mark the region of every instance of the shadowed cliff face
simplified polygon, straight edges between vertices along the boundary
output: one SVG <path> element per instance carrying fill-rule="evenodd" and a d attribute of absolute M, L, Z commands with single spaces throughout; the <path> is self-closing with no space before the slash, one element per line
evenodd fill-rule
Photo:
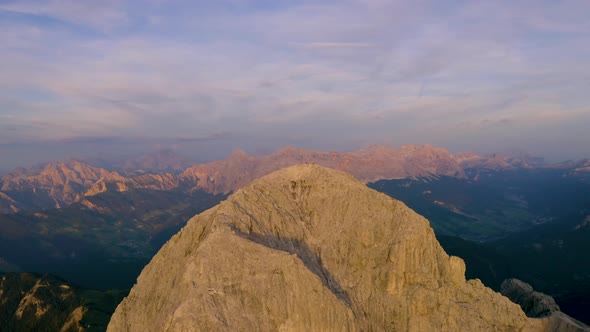
<path fill-rule="evenodd" d="M 538 331 L 549 330 L 549 319 L 528 319 L 519 306 L 475 280 L 464 281 L 465 266 L 460 258 L 448 256 L 439 245 L 427 221 L 401 203 L 368 188 L 350 175 L 313 165 L 301 165 L 281 170 L 255 181 L 237 192 L 221 204 L 195 217 L 161 249 L 142 273 L 130 294 L 118 307 L 109 324 L 108 331 L 208 331 L 212 330 L 365 331 L 371 330 L 426 331 Z"/>

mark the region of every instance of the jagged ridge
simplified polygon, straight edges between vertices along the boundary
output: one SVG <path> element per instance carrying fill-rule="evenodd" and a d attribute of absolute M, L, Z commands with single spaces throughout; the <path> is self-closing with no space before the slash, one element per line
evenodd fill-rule
<path fill-rule="evenodd" d="M 123 174 L 74 160 L 49 163 L 43 167 L 28 170 L 18 169 L 0 179 L 0 213 L 12 213 L 22 210 L 61 208 L 90 196 L 110 190 L 117 191 L 126 191 L 130 189 L 175 190 L 179 188 L 186 191 L 201 190 L 215 194 L 232 192 L 260 177 L 282 168 L 303 163 L 312 163 L 349 172 L 363 182 L 371 182 L 383 179 L 396 179 L 414 177 L 428 177 L 442 175 L 464 178 L 467 170 L 477 169 L 494 170 L 518 167 L 531 167 L 524 160 L 496 155 L 489 157 L 482 157 L 472 153 L 452 155 L 448 150 L 427 145 L 422 146 L 410 145 L 395 147 L 375 145 L 352 152 L 332 152 L 305 150 L 292 147 L 286 147 L 270 155 L 258 156 L 251 156 L 240 150 L 236 150 L 229 158 L 204 164 L 197 164 L 182 170 L 189 162 L 169 151 L 146 155 L 135 162 L 130 162 L 123 169 Z M 162 173 L 161 170 L 174 170 L 179 173 Z"/>

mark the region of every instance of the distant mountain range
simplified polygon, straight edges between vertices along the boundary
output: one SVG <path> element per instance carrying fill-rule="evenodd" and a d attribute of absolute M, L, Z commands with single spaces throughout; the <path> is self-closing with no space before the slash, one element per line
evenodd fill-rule
<path fill-rule="evenodd" d="M 291 165 L 314 164 L 346 171 L 371 187 L 400 200 L 429 220 L 445 250 L 466 259 L 468 278 L 479 278 L 497 291 L 504 278 L 517 277 L 531 284 L 537 289 L 555 296 L 558 304 L 585 321 L 590 322 L 586 308 L 590 307 L 590 275 L 588 271 L 588 231 L 590 223 L 590 159 L 546 165 L 542 159 L 523 155 L 498 155 L 482 156 L 472 153 L 453 154 L 442 148 L 409 145 L 400 147 L 372 146 L 353 152 L 316 151 L 287 147 L 268 155 L 253 156 L 237 149 L 226 159 L 198 165 L 168 150 L 116 161 L 100 160 L 70 160 L 53 162 L 29 169 L 19 168 L 0 178 L 0 271 L 23 271 L 54 274 L 79 286 L 93 289 L 128 288 L 134 283 L 139 273 L 161 246 L 184 226 L 190 217 L 214 206 L 255 179 Z"/>
<path fill-rule="evenodd" d="M 104 161 L 97 162 L 101 167 L 75 160 L 52 162 L 40 167 L 28 169 L 19 168 L 0 178 L 0 213 L 13 213 L 24 210 L 34 210 L 65 207 L 75 202 L 83 202 L 86 197 L 109 191 L 123 192 L 131 189 L 178 190 L 189 192 L 200 190 L 214 194 L 226 194 L 240 188 L 255 179 L 284 167 L 305 163 L 316 164 L 349 172 L 363 182 L 373 182 L 386 179 L 421 178 L 440 176 L 476 179 L 482 174 L 499 170 L 544 167 L 541 159 L 526 156 L 510 157 L 500 155 L 480 156 L 473 153 L 452 154 L 447 150 L 427 145 L 421 146 L 408 145 L 400 147 L 372 146 L 353 152 L 333 152 L 306 150 L 290 147 L 283 148 L 270 155 L 253 156 L 237 149 L 226 159 L 203 164 L 190 165 L 189 160 L 168 150 L 158 152 L 120 162 L 108 163 Z M 590 172 L 590 160 L 583 160 L 578 162 L 568 162 L 549 166 L 564 169 L 571 173 Z"/>
<path fill-rule="evenodd" d="M 94 158 L 84 159 L 87 163 L 103 168 L 116 171 L 128 176 L 131 175 L 138 175 L 148 173 L 161 173 L 165 172 L 178 173 L 195 164 L 194 160 L 176 153 L 173 149 L 163 149 L 142 154 L 124 157 L 114 158 Z"/>

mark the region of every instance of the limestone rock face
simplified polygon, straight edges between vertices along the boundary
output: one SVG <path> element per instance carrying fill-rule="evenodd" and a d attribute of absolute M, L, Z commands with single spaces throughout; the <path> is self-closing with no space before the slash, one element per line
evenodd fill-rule
<path fill-rule="evenodd" d="M 438 243 L 428 221 L 400 202 L 370 189 L 346 173 L 313 165 L 300 165 L 281 170 L 259 179 L 239 190 L 219 205 L 191 219 L 186 226 L 167 243 L 145 268 L 128 296 L 118 307 L 109 324 L 108 331 L 449 331 L 543 331 L 549 328 L 547 320 L 528 318 L 517 304 L 486 287 L 478 280 L 464 280 L 465 264 L 460 258 L 448 256 Z"/>

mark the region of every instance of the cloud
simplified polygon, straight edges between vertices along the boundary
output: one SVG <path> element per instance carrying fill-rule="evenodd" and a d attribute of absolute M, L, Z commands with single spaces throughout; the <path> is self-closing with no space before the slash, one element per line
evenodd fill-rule
<path fill-rule="evenodd" d="M 23 1 L 11 1 L 0 4 L 0 11 L 30 16 L 42 19 L 45 18 L 100 30 L 107 31 L 128 23 L 128 17 L 125 10 L 125 2 L 116 0 L 96 1 L 56 0 L 35 1 L 25 0 Z"/>
<path fill-rule="evenodd" d="M 218 132 L 207 135 L 186 137 L 164 137 L 142 136 L 80 136 L 70 137 L 54 141 L 57 143 L 72 144 L 102 144 L 106 145 L 119 144 L 139 144 L 154 143 L 156 142 L 160 144 L 176 144 L 213 141 L 218 140 L 225 140 L 233 137 L 232 133 L 226 132 Z"/>
<path fill-rule="evenodd" d="M 374 47 L 374 45 L 369 43 L 365 43 L 343 42 L 310 42 L 312 43 L 307 43 L 303 45 L 306 48 L 343 48 L 341 47 L 350 48 L 348 47 L 355 48 L 359 48 Z"/>
<path fill-rule="evenodd" d="M 483 128 L 501 136 L 509 126 L 546 126 L 549 120 L 559 118 L 565 128 L 576 125 L 590 101 L 587 91 L 589 78 L 590 34 L 584 13 L 590 6 L 583 2 L 567 2 L 565 6 L 533 2 L 494 2 L 442 3 L 435 1 L 348 1 L 265 2 L 261 1 L 184 2 L 134 1 L 82 2 L 72 1 L 23 1 L 0 3 L 0 11 L 19 14 L 0 23 L 0 115 L 1 141 L 56 139 L 83 137 L 196 137 L 210 137 L 216 133 L 231 133 L 222 144 L 244 144 L 243 140 L 283 142 L 296 135 L 291 128 L 299 128 L 317 140 L 349 142 L 439 141 L 459 145 L 458 140 L 482 141 L 477 132 Z M 469 137 L 455 133 L 460 127 Z"/>

